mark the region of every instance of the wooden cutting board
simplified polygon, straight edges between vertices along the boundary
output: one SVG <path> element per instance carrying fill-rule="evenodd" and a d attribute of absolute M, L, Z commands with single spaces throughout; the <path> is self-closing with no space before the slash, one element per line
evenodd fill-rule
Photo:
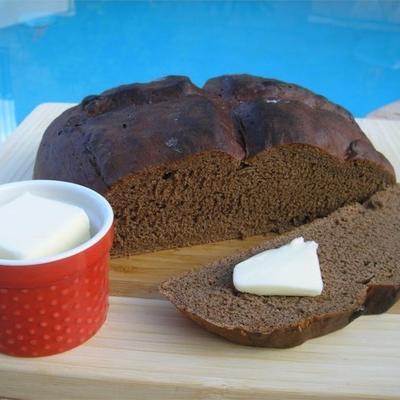
<path fill-rule="evenodd" d="M 361 317 L 343 330 L 310 341 L 296 348 L 284 350 L 262 349 L 243 347 L 229 343 L 202 330 L 182 317 L 168 302 L 158 299 L 156 288 L 159 282 L 172 274 L 203 265 L 211 261 L 262 241 L 266 237 L 258 236 L 241 241 L 235 240 L 112 260 L 110 276 L 112 293 L 123 297 L 111 296 L 109 317 L 105 325 L 95 337 L 81 347 L 63 354 L 39 359 L 18 359 L 0 355 L 0 396 L 21 399 L 215 399 L 271 399 L 292 398 L 311 399 L 400 398 L 400 306 L 395 306 L 386 315 Z M 22 123 L 8 140 L 0 146 L 0 183 L 31 178 L 36 150 L 45 129 L 51 121 L 72 104 L 43 104 L 34 110 Z M 390 159 L 400 178 L 400 122 L 362 119 L 358 122 L 377 148 Z"/>

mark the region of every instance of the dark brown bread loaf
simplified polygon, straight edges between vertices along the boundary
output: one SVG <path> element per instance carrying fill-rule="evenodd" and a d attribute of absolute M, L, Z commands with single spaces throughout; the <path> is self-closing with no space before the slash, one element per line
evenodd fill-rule
<path fill-rule="evenodd" d="M 95 189 L 108 198 L 115 212 L 116 232 L 113 255 L 123 255 L 284 230 L 315 218 L 326 215 L 344 204 L 365 199 L 395 181 L 393 169 L 386 159 L 376 151 L 348 112 L 303 88 L 277 81 L 244 75 L 213 78 L 201 90 L 184 77 L 170 77 L 152 83 L 127 85 L 84 99 L 81 104 L 68 110 L 53 122 L 46 131 L 38 151 L 34 171 L 34 178 L 72 181 Z"/>
<path fill-rule="evenodd" d="M 400 296 L 400 186 L 398 185 L 376 194 L 363 205 L 357 204 L 347 205 L 328 216 L 297 228 L 292 231 L 245 252 L 216 262 L 209 266 L 169 280 L 162 284 L 160 290 L 180 311 L 206 329 L 239 344 L 280 348 L 296 346 L 311 338 L 329 333 L 343 327 L 360 315 L 385 312 Z M 280 246 L 301 235 L 307 240 L 315 240 L 319 245 L 318 251 L 324 287 L 322 295 L 314 297 L 260 296 L 238 292 L 233 288 L 232 275 L 234 265 L 247 258 L 264 250 Z"/>

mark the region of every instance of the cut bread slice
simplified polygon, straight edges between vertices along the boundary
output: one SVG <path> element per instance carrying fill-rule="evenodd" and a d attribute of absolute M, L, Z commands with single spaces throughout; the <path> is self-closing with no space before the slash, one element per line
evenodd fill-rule
<path fill-rule="evenodd" d="M 400 184 L 380 192 L 363 204 L 357 203 L 343 207 L 330 215 L 302 226 L 247 251 L 218 261 L 204 268 L 171 278 L 160 286 L 160 291 L 185 315 L 206 329 L 239 344 L 281 348 L 296 346 L 311 338 L 329 333 L 343 327 L 360 315 L 381 313 L 387 310 L 400 296 Z M 233 267 L 241 261 L 264 250 L 278 247 L 301 235 L 306 240 L 315 240 L 319 245 L 318 251 L 324 287 L 322 294 L 316 297 L 260 296 L 236 291 L 232 282 Z"/>

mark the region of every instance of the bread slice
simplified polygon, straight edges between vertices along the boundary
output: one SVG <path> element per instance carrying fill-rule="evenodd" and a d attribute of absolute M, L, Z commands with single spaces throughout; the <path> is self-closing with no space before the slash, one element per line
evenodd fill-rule
<path fill-rule="evenodd" d="M 329 333 L 345 326 L 360 315 L 381 313 L 387 310 L 400 296 L 400 184 L 374 195 L 365 203 L 348 205 L 323 218 L 302 226 L 240 254 L 215 262 L 207 267 L 172 278 L 161 285 L 160 291 L 185 315 L 206 329 L 239 344 L 281 348 L 296 346 L 311 338 Z M 238 292 L 233 288 L 232 275 L 234 266 L 239 262 L 261 251 L 283 245 L 299 235 L 308 240 L 314 240 L 320 245 L 318 250 L 324 287 L 322 295 L 315 297 L 260 296 Z"/>
<path fill-rule="evenodd" d="M 373 146 L 347 111 L 324 98 L 296 85 L 248 75 L 235 75 L 211 79 L 202 89 L 193 85 L 187 77 L 171 77 L 155 82 L 127 85 L 84 99 L 81 104 L 66 111 L 49 126 L 44 135 L 38 151 L 34 171 L 34 178 L 71 181 L 87 186 L 105 195 L 115 211 L 115 237 L 112 255 L 117 256 L 249 236 L 274 231 L 281 231 L 328 214 L 344 204 L 367 199 L 374 193 L 395 182 L 393 167 Z"/>

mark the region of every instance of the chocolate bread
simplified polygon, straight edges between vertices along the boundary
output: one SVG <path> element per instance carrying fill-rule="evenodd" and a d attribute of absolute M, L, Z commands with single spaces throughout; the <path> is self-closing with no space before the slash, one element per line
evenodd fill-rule
<path fill-rule="evenodd" d="M 106 196 L 114 208 L 116 233 L 112 255 L 124 255 L 284 230 L 330 213 L 342 205 L 367 199 L 375 192 L 395 182 L 393 167 L 377 152 L 347 111 L 322 97 L 298 86 L 274 80 L 244 75 L 213 78 L 201 89 L 192 84 L 188 78 L 175 76 L 151 83 L 126 85 L 84 99 L 81 104 L 68 110 L 55 120 L 46 131 L 39 148 L 34 169 L 34 178 L 71 181 L 93 188 Z"/>
<path fill-rule="evenodd" d="M 304 225 L 245 252 L 218 261 L 207 267 L 170 279 L 161 285 L 160 290 L 180 311 L 206 329 L 239 344 L 280 348 L 296 346 L 311 338 L 329 333 L 343 327 L 360 315 L 385 312 L 400 296 L 400 184 L 374 195 L 362 205 L 357 203 L 345 206 L 328 216 Z M 301 235 L 306 240 L 315 240 L 319 245 L 318 251 L 324 287 L 322 294 L 316 297 L 260 296 L 236 291 L 232 282 L 233 267 L 243 260 L 264 250 L 278 247 Z"/>

